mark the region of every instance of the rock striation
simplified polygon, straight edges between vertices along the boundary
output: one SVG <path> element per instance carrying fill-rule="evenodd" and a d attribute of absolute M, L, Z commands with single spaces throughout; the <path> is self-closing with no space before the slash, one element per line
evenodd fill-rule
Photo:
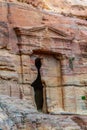
<path fill-rule="evenodd" d="M 2 123 L 4 119 L 9 121 L 5 122 L 5 126 L 1 125 L 3 130 L 6 125 L 7 128 L 7 123 L 14 124 L 15 121 L 11 120 L 13 118 L 12 111 L 8 109 L 13 106 L 12 110 L 16 110 L 20 113 L 23 106 L 23 114 L 25 110 L 28 111 L 28 121 L 31 121 L 35 124 L 29 123 L 28 128 L 24 128 L 25 130 L 30 128 L 31 129 L 38 127 L 38 129 L 55 129 L 53 130 L 59 129 L 86 129 L 86 121 L 82 121 L 87 119 L 85 116 L 81 116 L 75 115 L 70 116 L 67 114 L 87 114 L 87 21 L 86 17 L 87 7 L 86 9 L 87 3 L 85 0 L 82 1 L 78 0 L 77 3 L 69 0 L 65 1 L 64 0 L 58 1 L 54 0 L 42 0 L 44 1 L 36 0 L 17 1 L 15 0 L 8 0 L 4 1 L 0 1 L 0 63 L 0 95 L 5 95 L 0 97 L 1 99 L 1 115 L 4 117 L 1 120 Z M 34 82 L 37 76 L 37 70 L 35 66 L 35 59 L 39 57 L 40 59 L 41 57 L 42 65 L 40 70 L 42 82 L 44 83 L 43 96 L 44 100 L 43 107 L 43 112 L 47 112 L 50 114 L 55 114 L 52 116 L 46 114 L 38 113 L 36 109 L 35 101 L 34 96 L 35 92 L 31 86 L 31 83 Z M 67 116 L 57 116 L 56 115 L 57 114 L 64 114 Z M 23 129 L 18 127 L 14 125 L 14 129 Z M 44 123 L 46 117 L 47 124 L 45 127 Z M 38 120 L 41 120 L 41 124 L 39 126 Z M 70 128 L 68 121 L 72 124 Z M 2 107 L 5 101 L 5 107 Z M 64 120 L 64 124 L 62 124 L 63 118 Z M 34 122 L 33 117 L 36 117 Z M 14 102 L 15 106 L 11 103 Z M 10 127 L 8 124 L 8 130 Z M 53 119 L 55 121 L 52 123 Z M 23 115 L 19 115 L 23 117 Z M 10 115 L 10 119 L 8 119 Z"/>
<path fill-rule="evenodd" d="M 63 0 L 59 1 L 61 0 L 22 0 L 24 1 L 18 0 L 20 2 L 21 2 L 25 3 L 30 4 L 36 8 L 45 10 L 56 13 L 59 13 L 66 16 L 73 17 L 80 17 L 78 18 L 86 19 L 87 17 L 86 13 L 87 11 L 87 1 L 85 0 L 74 0 L 70 1 L 72 0 L 65 0 L 67 1 Z M 13 1 L 15 0 L 11 0 Z M 16 0 L 16 2 L 18 1 Z"/>

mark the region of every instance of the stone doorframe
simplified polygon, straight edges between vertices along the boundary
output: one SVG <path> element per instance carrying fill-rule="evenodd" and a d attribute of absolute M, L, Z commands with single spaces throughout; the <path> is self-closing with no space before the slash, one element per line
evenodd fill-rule
<path fill-rule="evenodd" d="M 42 53 L 46 54 L 53 55 L 61 61 L 62 69 L 61 67 L 62 71 L 62 77 L 63 79 L 63 74 L 66 72 L 63 72 L 63 68 L 64 64 L 63 60 L 66 60 L 67 58 L 67 52 L 72 50 L 72 49 L 70 45 L 73 39 L 73 37 L 71 37 L 65 33 L 66 32 L 53 28 L 55 27 L 43 26 L 41 26 L 37 27 L 30 27 L 26 28 L 26 27 L 23 28 L 19 27 L 15 27 L 14 29 L 16 33 L 18 40 L 18 49 L 19 49 L 18 53 L 20 56 L 20 58 L 22 66 L 21 70 L 22 76 L 21 74 L 22 83 L 23 85 L 28 83 L 28 85 L 30 84 L 31 80 L 28 73 L 27 77 L 29 77 L 29 80 L 28 78 L 26 82 L 23 76 L 24 75 L 26 75 L 23 72 L 23 56 L 28 56 L 29 59 L 27 60 L 30 60 L 30 56 L 34 54 L 35 53 Z M 65 97 L 62 98 L 65 100 L 63 105 L 63 107 L 66 111 L 70 111 L 71 107 L 66 108 L 67 104 L 67 103 L 65 103 L 66 99 L 64 99 Z M 76 105 L 75 102 L 73 105 L 75 110 Z M 64 93 L 63 95 L 65 96 L 67 93 L 66 94 L 64 90 L 63 93 Z M 74 94 L 74 89 L 72 89 L 72 90 Z M 63 43 L 64 46 L 62 46 L 62 41 Z M 64 84 L 62 80 L 62 84 L 64 87 L 63 83 Z M 69 43 L 69 46 L 66 44 Z M 24 89 L 24 88 L 25 87 L 21 88 Z M 54 45 L 56 44 L 57 46 Z M 57 40 L 57 44 L 56 42 Z M 66 104 L 66 106 L 64 105 Z"/>
<path fill-rule="evenodd" d="M 58 65 L 58 69 L 59 71 L 55 73 L 60 73 L 58 75 L 60 75 L 60 76 L 57 77 L 58 83 L 57 86 L 54 85 L 54 86 L 52 85 L 52 80 L 50 85 L 52 85 L 52 86 L 48 86 L 48 84 L 50 83 L 50 79 L 49 82 L 47 84 L 46 77 L 44 77 L 43 75 L 41 75 L 42 81 L 43 82 L 43 86 L 45 87 L 43 88 L 43 98 L 46 99 L 44 100 L 45 101 L 43 105 L 43 112 L 48 112 L 49 113 L 51 112 L 52 113 L 53 112 L 53 109 L 58 110 L 58 113 L 60 110 L 63 110 L 65 108 L 63 107 L 63 88 L 62 88 L 62 79 L 61 78 L 63 77 L 61 76 L 61 59 L 62 59 L 62 55 L 61 54 L 56 54 L 48 51 L 46 52 L 47 51 L 35 50 L 34 53 L 31 56 L 31 58 L 34 57 L 33 61 L 35 61 L 36 58 L 38 58 L 38 57 L 44 60 L 44 59 L 46 60 L 46 57 L 48 57 L 48 58 L 53 58 L 55 62 L 56 61 L 59 65 Z M 52 98 L 53 97 L 53 91 L 54 91 L 54 88 L 56 93 L 55 94 L 58 94 L 56 95 L 56 98 L 55 98 L 55 95 L 54 98 L 56 99 L 55 101 L 55 103 L 52 103 L 53 101 L 52 100 L 54 99 Z M 51 103 L 49 104 L 49 102 L 48 99 L 50 99 Z M 43 62 L 42 62 L 42 66 L 43 66 Z M 59 70 L 59 66 L 60 66 L 60 70 Z M 45 65 L 46 65 L 46 62 L 45 62 Z M 34 64 L 36 64 L 34 63 L 33 65 L 35 66 Z M 35 76 L 35 79 L 36 79 L 36 76 Z M 49 93 L 52 93 L 49 95 Z M 55 106 L 53 105 L 56 104 Z M 55 65 L 54 67 L 56 67 Z M 42 71 L 43 69 L 41 69 Z M 50 75 L 52 77 L 52 75 Z M 61 94 L 60 96 L 59 94 Z M 58 104 L 56 104 L 58 102 Z M 46 73 L 45 76 L 46 76 Z M 54 69 L 52 68 L 52 69 Z M 60 79 L 59 78 L 60 77 Z M 59 81 L 59 80 L 61 80 Z M 45 95 L 45 94 L 47 94 Z M 51 96 L 49 97 L 49 96 Z M 59 97 L 57 98 L 57 97 Z M 50 59 L 49 59 L 50 60 Z M 57 61 L 58 61 L 58 62 Z M 50 64 L 51 65 L 51 64 Z M 49 66 L 50 67 L 50 66 Z M 36 67 L 35 68 L 36 68 Z M 35 74 L 36 75 L 36 74 Z M 44 79 L 45 78 L 45 79 Z M 34 79 L 33 79 L 34 80 Z M 54 81 L 54 80 L 53 80 Z M 33 82 L 33 81 L 32 81 Z M 53 86 L 53 87 L 52 86 Z M 53 89 L 53 90 L 52 89 Z M 49 91 L 48 91 L 49 90 Z M 51 94 L 52 94 L 52 95 Z M 58 100 L 57 100 L 58 99 Z M 33 100 L 34 101 L 34 100 Z M 35 104 L 35 103 L 34 103 Z"/>

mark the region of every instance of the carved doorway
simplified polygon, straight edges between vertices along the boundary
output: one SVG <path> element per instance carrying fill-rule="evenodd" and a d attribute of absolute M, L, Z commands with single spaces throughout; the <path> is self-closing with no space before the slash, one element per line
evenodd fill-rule
<path fill-rule="evenodd" d="M 35 66 L 35 59 L 39 57 L 40 58 L 41 58 L 42 65 L 40 71 L 41 75 L 41 79 L 43 83 L 44 81 L 45 85 L 44 87 L 46 87 L 46 95 L 44 95 L 45 93 L 45 89 L 43 92 L 43 100 L 44 98 L 43 105 L 43 109 L 45 112 L 47 108 L 47 111 L 51 113 L 51 112 L 55 113 L 53 112 L 59 112 L 61 111 L 63 107 L 62 106 L 63 102 L 62 98 L 63 98 L 62 92 L 61 77 L 61 67 L 60 60 L 58 60 L 52 55 L 40 54 L 36 55 L 38 54 L 33 54 L 35 55 L 31 56 L 31 68 L 32 82 L 36 79 L 37 75 L 37 70 Z"/>

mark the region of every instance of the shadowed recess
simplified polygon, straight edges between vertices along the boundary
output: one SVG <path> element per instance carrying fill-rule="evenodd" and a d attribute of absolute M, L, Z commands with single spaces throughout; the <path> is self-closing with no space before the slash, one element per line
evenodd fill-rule
<path fill-rule="evenodd" d="M 37 76 L 36 80 L 30 85 L 34 88 L 35 96 L 34 94 L 35 101 L 37 108 L 38 111 L 42 111 L 43 105 L 43 87 L 41 79 L 40 69 L 42 64 L 41 63 L 41 59 L 40 58 L 36 58 L 35 61 L 35 65 L 37 69 Z"/>

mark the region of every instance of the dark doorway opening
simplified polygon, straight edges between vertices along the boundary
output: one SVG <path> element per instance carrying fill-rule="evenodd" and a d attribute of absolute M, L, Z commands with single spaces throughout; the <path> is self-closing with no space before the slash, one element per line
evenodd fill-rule
<path fill-rule="evenodd" d="M 43 107 L 43 85 L 41 79 L 40 69 L 42 65 L 41 60 L 40 58 L 36 58 L 35 60 L 35 64 L 37 71 L 37 76 L 35 80 L 31 85 L 34 89 L 34 94 L 35 92 L 34 96 L 36 105 L 38 111 L 42 111 Z"/>

